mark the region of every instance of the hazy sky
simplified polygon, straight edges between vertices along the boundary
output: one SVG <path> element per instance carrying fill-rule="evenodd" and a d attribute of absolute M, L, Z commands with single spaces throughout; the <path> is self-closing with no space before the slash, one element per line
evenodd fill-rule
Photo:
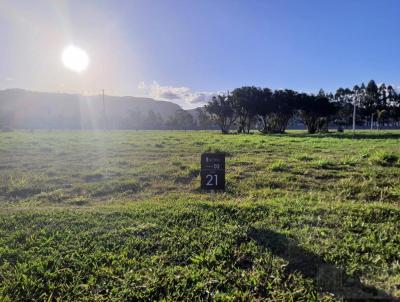
<path fill-rule="evenodd" d="M 187 108 L 197 106 L 212 93 L 229 90 L 244 85 L 252 85 L 274 88 L 288 88 L 316 93 L 321 87 L 330 92 L 341 86 L 350 86 L 372 78 L 378 81 L 400 86 L 400 1 L 337 0 L 247 1 L 191 0 L 171 1 L 167 0 L 115 1 L 0 0 L 0 89 L 15 87 L 43 91 L 75 92 L 97 94 L 104 88 L 107 94 L 124 95 L 145 95 L 160 99 L 169 99 Z M 88 52 L 90 63 L 88 69 L 80 74 L 67 70 L 61 62 L 61 52 L 72 43 Z"/>

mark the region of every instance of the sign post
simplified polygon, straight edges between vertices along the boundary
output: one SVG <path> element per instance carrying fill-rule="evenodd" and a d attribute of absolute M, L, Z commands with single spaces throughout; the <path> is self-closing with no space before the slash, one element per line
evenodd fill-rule
<path fill-rule="evenodd" d="M 216 190 L 225 191 L 225 154 L 221 153 L 203 153 L 201 156 L 201 190 L 212 191 Z"/>

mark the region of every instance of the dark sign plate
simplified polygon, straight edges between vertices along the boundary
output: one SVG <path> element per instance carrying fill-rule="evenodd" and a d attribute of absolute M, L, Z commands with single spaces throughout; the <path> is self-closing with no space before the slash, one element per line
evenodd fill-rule
<path fill-rule="evenodd" d="M 225 190 L 225 154 L 221 153 L 203 153 L 201 156 L 201 190 Z"/>

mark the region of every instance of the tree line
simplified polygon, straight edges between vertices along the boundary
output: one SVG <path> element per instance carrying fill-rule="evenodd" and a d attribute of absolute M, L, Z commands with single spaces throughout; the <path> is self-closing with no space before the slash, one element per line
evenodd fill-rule
<path fill-rule="evenodd" d="M 367 85 L 363 83 L 352 88 L 338 88 L 335 93 L 327 93 L 322 89 L 316 94 L 305 93 L 287 89 L 274 90 L 252 86 L 239 87 L 225 94 L 215 95 L 204 107 L 189 111 L 181 109 L 176 111 L 173 115 L 165 117 L 151 110 L 146 113 L 139 111 L 131 111 L 128 117 L 121 121 L 119 128 L 124 129 L 149 130 L 185 130 L 220 129 L 222 133 L 228 133 L 233 130 L 239 133 L 248 133 L 252 130 L 256 129 L 262 133 L 284 133 L 288 127 L 299 128 L 305 127 L 309 133 L 326 132 L 330 126 L 340 129 L 352 126 L 354 116 L 355 125 L 360 128 L 379 129 L 383 127 L 400 127 L 400 94 L 390 85 L 383 84 L 377 85 L 372 79 Z"/>
<path fill-rule="evenodd" d="M 215 95 L 204 107 L 204 113 L 211 122 L 218 126 L 222 133 L 227 133 L 235 127 L 238 133 L 249 133 L 251 129 L 257 129 L 263 133 L 284 133 L 291 121 L 296 123 L 301 122 L 307 129 L 309 133 L 327 132 L 329 125 L 334 125 L 341 129 L 352 124 L 353 118 L 358 126 L 375 128 L 388 127 L 400 127 L 400 96 L 391 85 L 382 84 L 378 86 L 372 79 L 365 87 L 364 83 L 351 88 L 340 88 L 334 93 L 326 93 L 321 89 L 318 94 L 303 93 L 288 89 L 272 90 L 268 88 L 263 88 L 248 86 L 234 89 L 231 93 Z"/>
<path fill-rule="evenodd" d="M 146 113 L 141 111 L 130 111 L 128 117 L 123 120 L 120 127 L 122 129 L 147 130 L 189 130 L 212 129 L 217 129 L 216 125 L 212 121 L 207 113 L 200 108 L 192 114 L 185 110 L 181 109 L 177 110 L 174 114 L 165 118 L 160 113 L 150 110 Z"/>

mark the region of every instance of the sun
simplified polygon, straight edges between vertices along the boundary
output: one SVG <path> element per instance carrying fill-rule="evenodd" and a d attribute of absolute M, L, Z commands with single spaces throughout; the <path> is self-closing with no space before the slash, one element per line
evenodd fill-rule
<path fill-rule="evenodd" d="M 62 53 L 62 61 L 65 67 L 75 72 L 80 73 L 87 69 L 89 62 L 89 57 L 86 52 L 82 49 L 73 45 L 70 45 L 65 48 Z"/>

